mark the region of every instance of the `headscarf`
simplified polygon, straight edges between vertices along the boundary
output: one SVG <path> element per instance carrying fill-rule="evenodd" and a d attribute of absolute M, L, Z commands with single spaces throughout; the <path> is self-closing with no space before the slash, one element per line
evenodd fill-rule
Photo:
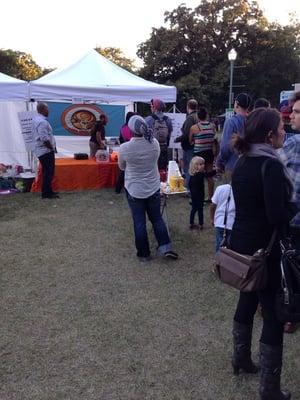
<path fill-rule="evenodd" d="M 130 119 L 128 123 L 128 126 L 131 131 L 136 134 L 140 136 L 144 136 L 145 139 L 151 143 L 152 143 L 153 139 L 153 130 L 149 128 L 145 121 L 142 117 L 138 115 L 133 115 Z"/>

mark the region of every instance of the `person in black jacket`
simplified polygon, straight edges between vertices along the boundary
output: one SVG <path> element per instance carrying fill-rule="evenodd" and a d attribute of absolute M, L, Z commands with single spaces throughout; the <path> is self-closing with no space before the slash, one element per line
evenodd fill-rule
<path fill-rule="evenodd" d="M 203 216 L 204 196 L 205 192 L 204 183 L 204 179 L 211 177 L 216 174 L 215 170 L 208 172 L 205 171 L 205 159 L 199 156 L 194 156 L 190 162 L 189 171 L 190 178 L 189 179 L 189 185 L 191 196 L 191 203 L 192 207 L 190 215 L 190 229 L 198 229 L 202 230 L 204 221 Z M 196 213 L 198 213 L 199 225 L 195 225 L 194 221 Z"/>
<path fill-rule="evenodd" d="M 236 215 L 230 239 L 230 248 L 242 254 L 252 254 L 260 248 L 266 248 L 275 229 L 277 236 L 267 261 L 269 279 L 266 289 L 256 292 L 241 292 L 234 317 L 233 332 L 234 351 L 232 362 L 235 375 L 241 370 L 247 373 L 257 373 L 259 368 L 251 361 L 251 344 L 253 320 L 259 301 L 262 307 L 263 325 L 260 341 L 260 366 L 261 370 L 260 395 L 262 400 L 285 400 L 290 399 L 290 393 L 281 391 L 280 384 L 283 342 L 283 324 L 277 319 L 275 311 L 275 298 L 280 285 L 280 254 L 279 239 L 284 236 L 285 230 L 292 215 L 289 207 L 292 191 L 292 186 L 287 171 L 279 159 L 275 149 L 282 147 L 284 135 L 283 123 L 277 110 L 273 109 L 258 108 L 249 114 L 246 121 L 244 138 L 236 136 L 233 143 L 234 147 L 241 155 L 235 167 L 232 177 L 232 186 L 236 207 Z"/>
<path fill-rule="evenodd" d="M 187 103 L 187 107 L 186 108 L 187 112 L 187 116 L 185 121 L 181 129 L 182 134 L 175 139 L 175 143 L 180 142 L 183 152 L 183 168 L 185 180 L 185 186 L 189 189 L 188 185 L 189 179 L 189 165 L 191 160 L 193 156 L 193 148 L 194 146 L 190 144 L 189 140 L 189 136 L 191 127 L 199 121 L 197 112 L 198 108 L 198 104 L 197 100 L 193 99 L 189 99 Z"/>

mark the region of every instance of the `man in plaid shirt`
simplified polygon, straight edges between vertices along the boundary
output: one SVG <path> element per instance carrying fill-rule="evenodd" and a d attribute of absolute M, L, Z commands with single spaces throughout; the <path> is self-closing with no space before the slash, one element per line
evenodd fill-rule
<path fill-rule="evenodd" d="M 293 241 L 296 249 L 300 250 L 300 92 L 296 92 L 290 100 L 292 107 L 292 112 L 290 116 L 292 130 L 299 131 L 291 136 L 284 142 L 283 147 L 280 151 L 279 155 L 289 172 L 291 180 L 294 186 L 293 200 L 299 210 L 291 222 L 290 228 Z M 294 333 L 299 327 L 299 323 L 286 322 L 284 329 L 285 333 Z"/>
<path fill-rule="evenodd" d="M 280 152 L 280 156 L 282 160 L 286 166 L 289 172 L 291 180 L 294 185 L 294 189 L 293 200 L 297 206 L 299 210 L 296 215 L 291 222 L 291 230 L 296 248 L 300 250 L 300 92 L 296 92 L 291 99 L 292 108 L 292 112 L 290 116 L 292 130 L 293 129 L 299 132 L 291 136 L 285 141 L 283 147 Z"/>

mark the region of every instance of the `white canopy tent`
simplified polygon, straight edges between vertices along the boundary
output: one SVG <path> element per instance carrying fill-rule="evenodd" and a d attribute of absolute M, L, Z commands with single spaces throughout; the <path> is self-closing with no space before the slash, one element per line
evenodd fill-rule
<path fill-rule="evenodd" d="M 135 102 L 148 102 L 153 98 L 159 98 L 165 102 L 176 102 L 176 87 L 157 84 L 141 78 L 123 69 L 107 59 L 94 50 L 90 52 L 73 64 L 66 68 L 53 71 L 37 80 L 30 82 L 30 98 L 37 100 L 49 100 L 54 101 L 63 100 L 72 101 L 76 100 L 95 101 L 103 103 L 122 102 L 126 101 Z"/>
<path fill-rule="evenodd" d="M 6 164 L 21 164 L 28 168 L 28 155 L 22 135 L 19 120 L 17 116 L 19 111 L 26 111 L 26 101 L 28 98 L 28 82 L 17 79 L 0 72 L 0 162 Z"/>
<path fill-rule="evenodd" d="M 14 78 L 0 72 L 0 101 L 26 101 L 28 98 L 28 82 Z"/>

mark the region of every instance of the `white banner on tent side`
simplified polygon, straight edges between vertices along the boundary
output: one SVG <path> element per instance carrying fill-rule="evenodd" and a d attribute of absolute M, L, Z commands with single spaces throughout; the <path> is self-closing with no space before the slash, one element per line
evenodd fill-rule
<path fill-rule="evenodd" d="M 26 111 L 22 112 L 19 112 L 18 115 L 25 144 L 26 150 L 29 151 L 33 151 L 35 147 L 34 139 L 32 129 L 32 123 L 33 117 L 37 114 L 36 111 Z"/>
<path fill-rule="evenodd" d="M 172 121 L 173 127 L 173 132 L 172 130 L 169 146 L 169 148 L 180 149 L 181 149 L 181 144 L 179 143 L 175 143 L 174 141 L 178 136 L 182 135 L 181 128 L 186 118 L 186 114 L 182 113 L 165 113 L 165 115 L 169 117 Z"/>

